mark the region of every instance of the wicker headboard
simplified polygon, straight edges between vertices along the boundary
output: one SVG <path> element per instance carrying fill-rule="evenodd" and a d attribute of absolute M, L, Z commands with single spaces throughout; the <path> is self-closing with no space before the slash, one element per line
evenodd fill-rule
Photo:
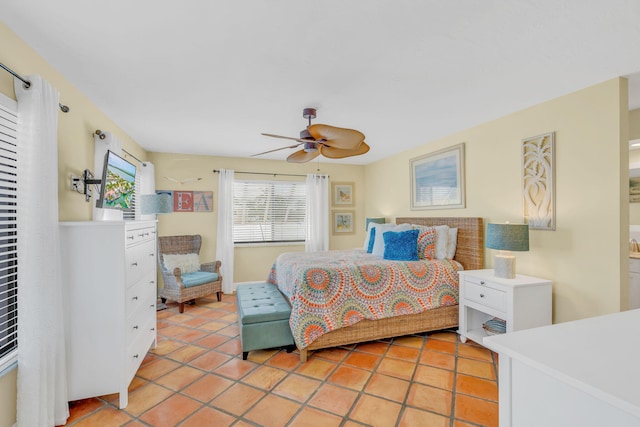
<path fill-rule="evenodd" d="M 399 217 L 395 219 L 397 224 L 406 223 L 429 226 L 444 225 L 458 228 L 456 253 L 454 259 L 462 264 L 465 270 L 484 269 L 484 236 L 483 219 L 476 217 Z"/>

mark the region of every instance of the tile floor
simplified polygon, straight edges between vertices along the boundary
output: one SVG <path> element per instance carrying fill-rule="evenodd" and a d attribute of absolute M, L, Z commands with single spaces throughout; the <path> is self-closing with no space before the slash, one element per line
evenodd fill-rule
<path fill-rule="evenodd" d="M 307 363 L 301 364 L 297 353 L 273 350 L 251 352 L 247 361 L 242 360 L 236 317 L 235 295 L 225 295 L 221 302 L 206 298 L 198 299 L 195 306 L 187 305 L 183 314 L 178 313 L 177 304 L 167 303 L 168 309 L 158 312 L 158 344 L 156 349 L 148 353 L 130 386 L 128 407 L 119 411 L 117 394 L 71 402 L 68 426 L 80 427 L 99 426 L 214 426 L 218 427 L 277 426 L 305 427 L 410 426 L 447 427 L 498 426 L 497 356 L 489 351 L 468 341 L 462 345 L 453 331 L 408 336 L 318 351 L 312 354 Z"/>

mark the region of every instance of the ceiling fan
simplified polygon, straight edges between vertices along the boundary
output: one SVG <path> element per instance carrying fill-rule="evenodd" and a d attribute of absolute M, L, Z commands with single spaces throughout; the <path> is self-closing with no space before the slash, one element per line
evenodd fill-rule
<path fill-rule="evenodd" d="M 312 160 L 321 154 L 328 158 L 337 159 L 364 154 L 369 151 L 370 147 L 364 141 L 365 135 L 356 130 L 336 127 L 323 124 L 311 124 L 311 119 L 316 118 L 316 109 L 312 108 L 305 108 L 303 111 L 303 117 L 309 120 L 309 124 L 307 128 L 301 131 L 299 138 L 278 135 L 266 133 L 261 134 L 265 136 L 290 140 L 297 141 L 297 144 L 279 148 L 252 155 L 252 157 L 261 155 L 285 149 L 290 149 L 297 148 L 302 145 L 302 149 L 293 153 L 287 157 L 287 162 L 302 163 Z"/>

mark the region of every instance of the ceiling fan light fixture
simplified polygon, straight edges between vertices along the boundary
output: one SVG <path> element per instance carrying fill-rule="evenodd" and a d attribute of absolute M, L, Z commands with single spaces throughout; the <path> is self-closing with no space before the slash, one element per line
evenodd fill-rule
<path fill-rule="evenodd" d="M 300 132 L 300 139 L 307 139 L 313 141 L 315 141 L 315 139 L 308 130 L 309 129 L 305 129 L 301 131 Z"/>
<path fill-rule="evenodd" d="M 303 148 L 305 152 L 311 152 L 317 150 L 317 143 L 313 142 L 305 142 L 304 144 L 304 148 Z"/>

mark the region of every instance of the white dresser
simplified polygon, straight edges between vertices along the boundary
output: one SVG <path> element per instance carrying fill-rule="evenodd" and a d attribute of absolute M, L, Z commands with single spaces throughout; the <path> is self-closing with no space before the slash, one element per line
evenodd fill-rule
<path fill-rule="evenodd" d="M 84 221 L 84 222 L 60 222 L 63 293 L 67 366 L 67 376 L 69 401 L 119 392 L 119 406 L 124 409 L 128 403 L 128 387 L 148 350 L 156 346 L 156 302 L 157 298 L 156 269 L 157 234 L 156 221 Z"/>
<path fill-rule="evenodd" d="M 640 309 L 622 312 L 484 338 L 484 346 L 499 353 L 499 427 L 565 427 L 569 426 L 592 427 L 640 427 L 640 365 L 637 358 L 640 353 L 640 335 L 637 330 L 640 323 Z"/>

